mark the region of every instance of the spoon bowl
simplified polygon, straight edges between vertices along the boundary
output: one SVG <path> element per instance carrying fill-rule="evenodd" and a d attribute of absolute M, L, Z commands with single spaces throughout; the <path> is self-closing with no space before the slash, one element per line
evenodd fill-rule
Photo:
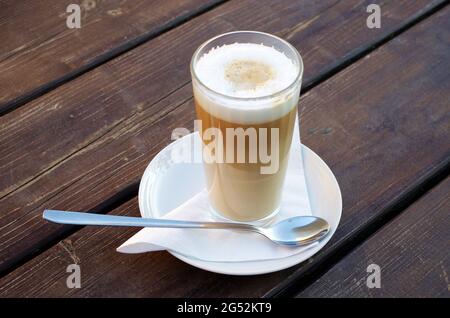
<path fill-rule="evenodd" d="M 259 231 L 264 235 L 276 243 L 284 245 L 292 245 L 296 246 L 309 244 L 319 240 L 325 236 L 329 232 L 330 228 L 328 222 L 320 218 L 312 216 L 297 216 L 299 217 L 294 217 L 283 220 L 267 228 L 259 228 Z"/>

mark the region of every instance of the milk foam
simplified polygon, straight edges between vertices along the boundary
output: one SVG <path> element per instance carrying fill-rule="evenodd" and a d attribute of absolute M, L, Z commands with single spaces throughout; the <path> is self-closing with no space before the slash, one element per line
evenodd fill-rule
<path fill-rule="evenodd" d="M 193 83 L 194 96 L 197 103 L 213 116 L 235 123 L 246 124 L 259 124 L 275 120 L 285 115 L 297 105 L 300 87 L 300 83 L 284 94 L 280 94 L 275 97 L 259 99 L 251 99 L 271 95 L 281 91 L 288 87 L 296 80 L 300 66 L 296 64 L 283 53 L 273 48 L 262 44 L 244 43 L 235 43 L 214 48 L 200 57 L 194 66 L 196 75 L 205 86 L 213 91 L 228 96 L 226 97 L 210 92 L 195 81 Z M 231 99 L 227 97 L 236 97 L 240 99 Z"/>
<path fill-rule="evenodd" d="M 284 53 L 280 52 L 273 48 L 261 44 L 245 43 L 234 43 L 236 44 L 225 45 L 212 49 L 201 57 L 196 64 L 195 70 L 198 77 L 206 86 L 215 91 L 225 95 L 234 97 L 253 98 L 270 95 L 280 91 L 288 87 L 296 78 L 298 71 L 298 67 Z M 257 78 L 248 78 L 242 68 L 247 68 L 250 74 L 253 72 Z"/>

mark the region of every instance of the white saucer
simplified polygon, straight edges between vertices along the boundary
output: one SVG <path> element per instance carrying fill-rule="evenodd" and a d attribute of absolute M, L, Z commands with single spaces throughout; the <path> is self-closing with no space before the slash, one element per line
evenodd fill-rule
<path fill-rule="evenodd" d="M 340 220 L 342 208 L 342 200 L 339 186 L 333 173 L 321 158 L 306 146 L 302 145 L 302 151 L 306 178 L 312 211 L 312 214 L 326 219 L 331 227 L 330 233 L 317 245 L 295 255 L 280 259 L 263 261 L 231 262 L 210 262 L 191 258 L 169 251 L 172 255 L 189 264 L 208 271 L 225 274 L 236 275 L 253 275 L 274 272 L 293 266 L 309 258 L 319 251 L 330 239 L 335 232 Z M 160 218 L 181 204 L 204 188 L 204 177 L 201 163 L 181 163 L 174 160 L 173 153 L 184 147 L 189 149 L 193 145 L 194 151 L 200 153 L 200 143 L 192 141 L 199 135 L 192 133 L 177 140 L 166 147 L 156 155 L 147 167 L 140 183 L 139 194 L 139 206 L 142 217 L 153 218 Z"/>

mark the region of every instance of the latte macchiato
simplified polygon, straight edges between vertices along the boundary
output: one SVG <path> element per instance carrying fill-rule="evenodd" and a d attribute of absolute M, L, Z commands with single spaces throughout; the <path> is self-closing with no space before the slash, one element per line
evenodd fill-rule
<path fill-rule="evenodd" d="M 191 67 L 195 105 L 198 118 L 201 122 L 200 135 L 203 141 L 204 161 L 210 203 L 214 211 L 226 218 L 238 221 L 253 221 L 262 219 L 276 213 L 280 207 L 281 193 L 287 167 L 299 96 L 302 66 L 300 57 L 293 47 L 280 39 L 267 34 L 256 32 L 233 32 L 216 38 L 200 47 L 194 55 Z"/>

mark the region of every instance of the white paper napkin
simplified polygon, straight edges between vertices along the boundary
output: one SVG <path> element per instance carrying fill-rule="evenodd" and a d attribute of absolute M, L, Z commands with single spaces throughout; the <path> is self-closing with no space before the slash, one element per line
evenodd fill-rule
<path fill-rule="evenodd" d="M 279 245 L 256 233 L 231 230 L 181 229 L 145 228 L 137 233 L 120 246 L 117 251 L 124 253 L 139 253 L 163 250 L 167 250 L 204 261 L 219 262 L 241 262 L 284 258 L 302 252 L 318 243 L 302 247 L 291 247 Z M 311 215 L 311 211 L 304 172 L 299 132 L 298 120 L 296 120 L 294 134 L 283 192 L 280 212 L 271 223 L 294 216 L 305 215 Z M 210 213 L 206 189 L 199 193 L 166 215 L 165 218 L 170 219 L 202 221 L 215 221 Z"/>

